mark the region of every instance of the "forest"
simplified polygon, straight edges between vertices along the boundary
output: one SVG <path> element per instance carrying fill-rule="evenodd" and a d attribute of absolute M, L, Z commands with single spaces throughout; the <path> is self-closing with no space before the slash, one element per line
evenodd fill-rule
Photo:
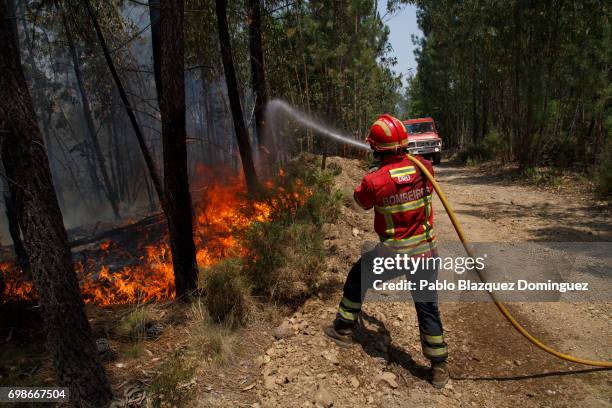
<path fill-rule="evenodd" d="M 443 1 L 417 1 L 419 23 L 424 35 L 418 41 L 418 72 L 411 78 L 405 97 L 405 106 L 411 116 L 432 115 L 437 119 L 449 144 L 470 150 L 465 154 L 477 160 L 496 159 L 520 163 L 524 167 L 549 166 L 582 168 L 598 175 L 602 191 L 610 193 L 610 149 L 611 105 L 610 71 L 612 35 L 610 27 L 610 5 L 601 1 L 515 1 L 511 2 L 487 1 L 447 2 Z"/>
<path fill-rule="evenodd" d="M 0 333 L 11 341 L 18 316 L 39 316 L 53 384 L 69 387 L 72 402 L 78 406 L 109 406 L 118 381 L 100 354 L 99 333 L 116 333 L 120 348 L 128 348 L 121 339 L 132 336 L 141 348 L 158 328 L 151 313 L 178 314 L 177 310 L 144 312 L 146 306 L 172 304 L 188 314 L 205 302 L 207 339 L 221 321 L 232 330 L 245 325 L 246 310 L 299 305 L 322 290 L 318 275 L 324 264 L 325 226 L 336 223 L 348 195 L 332 181 L 343 171 L 332 157 L 363 159 L 365 155 L 288 121 L 272 126 L 265 108 L 275 98 L 356 140 L 364 141 L 372 122 L 383 112 L 405 119 L 430 116 L 435 119 L 449 159 L 472 165 L 490 161 L 515 165 L 525 174 L 537 168 L 572 171 L 591 181 L 595 196 L 608 200 L 612 191 L 612 37 L 610 6 L 606 1 L 534 0 L 493 1 L 247 0 L 0 0 L 0 182 L 3 198 L 0 241 Z M 386 19 L 407 5 L 415 6 L 422 36 L 404 39 L 415 46 L 417 70 L 398 74 Z M 180 406 L 179 379 L 167 390 L 159 375 L 147 388 L 159 401 L 165 397 Z M 106 307 L 123 326 L 110 329 L 95 319 Z M 17 380 L 0 366 L 0 386 Z M 36 338 L 30 326 L 21 330 L 24 339 Z M 173 366 L 168 370 L 180 377 L 184 369 Z"/>

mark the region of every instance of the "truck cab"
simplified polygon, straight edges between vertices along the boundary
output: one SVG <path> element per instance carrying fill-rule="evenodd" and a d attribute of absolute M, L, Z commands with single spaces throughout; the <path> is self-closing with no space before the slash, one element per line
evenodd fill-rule
<path fill-rule="evenodd" d="M 420 155 L 433 162 L 433 164 L 439 164 L 441 160 L 442 141 L 437 131 L 433 118 L 429 117 L 410 119 L 402 121 L 405 127 L 408 135 L 408 150 L 411 155 Z"/>

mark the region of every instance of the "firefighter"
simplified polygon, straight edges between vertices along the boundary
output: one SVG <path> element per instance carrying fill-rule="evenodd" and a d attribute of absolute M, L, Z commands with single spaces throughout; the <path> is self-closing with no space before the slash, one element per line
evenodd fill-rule
<path fill-rule="evenodd" d="M 437 257 L 436 244 L 433 228 L 432 196 L 433 186 L 407 157 L 408 136 L 405 127 L 401 121 L 389 115 L 382 115 L 371 126 L 367 140 L 380 166 L 371 170 L 354 191 L 354 199 L 364 209 L 375 208 L 374 228 L 380 238 L 380 242 L 374 250 L 364 254 L 360 260 L 355 263 L 348 274 L 338 312 L 333 323 L 323 329 L 325 334 L 341 346 L 349 347 L 355 343 L 355 332 L 366 288 L 362 288 L 362 278 L 372 275 L 371 260 L 374 255 L 397 253 L 415 257 L 431 258 Z M 437 299 L 437 294 L 434 290 L 427 299 L 419 299 L 412 293 L 418 319 L 423 355 L 431 361 L 431 380 L 434 387 L 443 388 L 450 378 L 446 363 L 448 352 L 444 339 Z M 420 157 L 418 158 L 433 175 L 433 168 L 430 162 Z M 427 271 L 434 280 L 437 276 L 437 269 Z M 362 264 L 371 270 L 362 272 Z"/>

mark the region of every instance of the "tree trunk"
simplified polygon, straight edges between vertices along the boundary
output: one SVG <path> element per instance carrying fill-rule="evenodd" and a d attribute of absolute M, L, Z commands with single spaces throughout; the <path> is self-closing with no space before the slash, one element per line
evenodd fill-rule
<path fill-rule="evenodd" d="M 254 112 L 255 116 L 257 137 L 260 147 L 266 147 L 270 151 L 274 150 L 266 145 L 268 141 L 264 141 L 265 113 L 265 107 L 268 101 L 266 89 L 266 82 L 264 58 L 262 46 L 261 23 L 261 0 L 248 0 L 250 59 L 252 86 L 255 97 L 255 105 Z"/>
<path fill-rule="evenodd" d="M 137 138 L 139 145 L 142 154 L 162 208 L 165 209 L 165 199 L 161 181 L 154 162 L 145 141 L 140 127 L 138 123 L 134 112 L 131 107 L 130 103 L 122 83 L 117 72 L 109 50 L 95 14 L 89 0 L 84 0 L 83 2 L 94 27 L 95 31 L 106 61 L 120 96 Z"/>
<path fill-rule="evenodd" d="M 211 165 L 216 164 L 218 156 L 215 154 L 214 149 L 215 142 L 213 138 L 213 122 L 212 118 L 213 112 L 211 101 L 210 83 L 205 78 L 204 72 L 202 72 L 202 94 L 205 119 L 205 139 L 207 143 L 205 148 L 206 154 L 205 162 Z"/>
<path fill-rule="evenodd" d="M 164 174 L 164 184 L 166 196 L 166 216 L 168 223 L 169 237 L 173 263 L 177 298 L 196 288 L 197 274 L 193 233 L 191 199 L 188 182 L 186 136 L 186 118 L 184 68 L 184 36 L 183 32 L 184 10 L 184 0 L 164 0 L 161 7 L 161 58 L 160 62 L 161 76 L 161 90 L 160 105 L 162 128 Z"/>
<path fill-rule="evenodd" d="M 258 189 L 258 183 L 251 150 L 248 131 L 245 125 L 241 106 L 237 80 L 233 61 L 229 31 L 227 21 L 227 5 L 225 0 L 216 0 L 216 12 L 220 44 L 226 82 L 231 110 L 244 174 L 249 191 L 253 192 Z"/>
<path fill-rule="evenodd" d="M 23 235 L 24 246 L 29 258 L 35 286 L 39 297 L 40 307 L 47 339 L 47 346 L 53 357 L 60 385 L 69 387 L 71 400 L 75 405 L 97 407 L 109 406 L 112 396 L 110 386 L 103 367 L 97 359 L 97 352 L 80 293 L 61 213 L 54 190 L 48 160 L 23 72 L 14 34 L 9 25 L 0 23 L 0 146 L 9 184 L 9 189 L 14 198 Z M 7 21 L 7 0 L 0 0 L 0 21 Z"/>
<path fill-rule="evenodd" d="M 18 217 L 15 204 L 11 195 L 8 191 L 3 194 L 4 197 L 5 211 L 7 217 L 9 233 L 13 242 L 13 247 L 15 254 L 17 263 L 21 265 L 25 272 L 29 270 L 27 255 L 21 237 L 21 233 L 18 222 Z"/>
<path fill-rule="evenodd" d="M 151 28 L 151 33 L 153 57 L 154 79 L 158 100 L 161 100 L 161 96 L 162 92 L 161 87 L 162 82 L 161 75 L 161 15 L 160 6 L 161 8 L 160 0 L 149 0 L 149 12 Z"/>
<path fill-rule="evenodd" d="M 119 220 L 120 216 L 116 194 L 106 168 L 105 159 L 97 136 L 92 113 L 81 72 L 75 44 L 70 30 L 67 23 L 65 12 L 60 11 L 64 28 L 70 51 L 78 89 L 80 95 L 87 131 L 94 156 L 101 173 L 104 184 L 105 193 L 114 213 L 115 218 Z"/>
<path fill-rule="evenodd" d="M 3 193 L 3 197 L 5 206 L 5 213 L 7 217 L 9 234 L 13 243 L 13 247 L 17 263 L 21 265 L 25 273 L 29 275 L 29 264 L 27 258 L 27 254 L 24 248 L 21 236 L 21 231 L 19 226 L 15 203 L 13 198 L 8 190 L 8 184 L 5 189 L 4 184 L 4 179 L 0 177 L 0 189 L 5 190 Z M 3 173 L 6 173 L 5 169 Z"/>

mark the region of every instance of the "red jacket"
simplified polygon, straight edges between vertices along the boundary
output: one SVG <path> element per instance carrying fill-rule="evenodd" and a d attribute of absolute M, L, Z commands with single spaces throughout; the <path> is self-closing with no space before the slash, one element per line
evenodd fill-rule
<path fill-rule="evenodd" d="M 433 217 L 432 198 L 433 186 L 424 176 L 420 170 L 403 154 L 384 156 L 380 168 L 366 175 L 363 179 L 361 185 L 355 189 L 354 197 L 358 204 L 365 209 L 375 207 L 375 215 L 374 226 L 383 244 L 392 247 L 400 252 L 412 255 L 426 254 L 432 251 L 436 246 L 433 228 Z M 433 175 L 434 171 L 430 161 L 417 157 Z"/>

